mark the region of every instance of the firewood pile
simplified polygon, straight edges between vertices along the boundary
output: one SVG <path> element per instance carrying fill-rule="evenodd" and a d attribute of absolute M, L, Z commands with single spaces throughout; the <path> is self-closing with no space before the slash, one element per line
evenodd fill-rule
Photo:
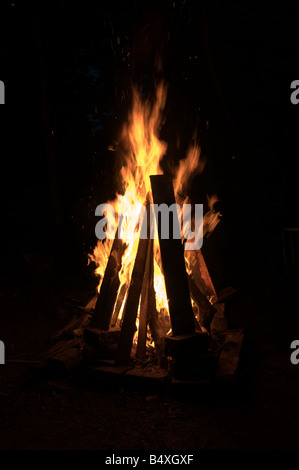
<path fill-rule="evenodd" d="M 67 373 L 72 373 L 79 369 L 85 368 L 105 380 L 117 376 L 128 381 L 132 378 L 163 383 L 190 382 L 209 382 L 233 380 L 237 379 L 244 336 L 244 330 L 229 330 L 225 310 L 226 301 L 235 291 L 230 288 L 217 293 L 211 279 L 201 251 L 196 250 L 190 254 L 188 273 L 185 265 L 183 244 L 176 238 L 163 239 L 157 221 L 161 257 L 169 308 L 169 316 L 163 315 L 163 311 L 157 309 L 154 285 L 154 261 L 153 241 L 150 237 L 140 238 L 128 290 L 124 293 L 120 287 L 119 277 L 124 249 L 123 241 L 116 236 L 113 243 L 99 293 L 93 304 L 77 309 L 77 313 L 73 320 L 57 334 L 53 345 L 43 358 L 48 367 Z M 155 204 L 174 204 L 175 198 L 171 181 L 166 175 L 151 176 L 152 197 Z M 149 220 L 149 197 L 144 217 Z M 119 309 L 124 304 L 121 320 L 119 320 Z"/>

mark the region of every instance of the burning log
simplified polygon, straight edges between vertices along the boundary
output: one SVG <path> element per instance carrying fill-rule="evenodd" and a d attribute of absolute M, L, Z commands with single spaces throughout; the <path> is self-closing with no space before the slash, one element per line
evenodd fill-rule
<path fill-rule="evenodd" d="M 153 285 L 153 240 L 150 238 L 149 243 L 144 276 L 141 294 L 139 323 L 138 338 L 136 357 L 144 361 L 146 357 L 146 344 L 147 334 L 148 316 L 150 304 L 149 305 L 150 290 Z"/>
<path fill-rule="evenodd" d="M 109 329 L 117 295 L 120 284 L 119 275 L 118 275 L 121 268 L 121 259 L 126 247 L 122 240 L 118 238 L 118 229 L 116 232 L 109 258 L 100 290 L 96 304 L 92 322 L 94 326 L 105 331 Z"/>
<path fill-rule="evenodd" d="M 163 330 L 163 326 L 160 321 L 156 307 L 156 298 L 155 291 L 153 286 L 149 287 L 148 321 L 151 333 L 151 336 L 155 344 L 155 349 L 158 358 L 160 362 L 163 362 L 165 358 L 165 333 Z M 169 330 L 170 326 L 169 324 L 167 330 Z"/>
<path fill-rule="evenodd" d="M 184 257 L 183 246 L 180 239 L 175 239 L 170 229 L 168 239 L 163 239 L 161 231 L 161 224 L 156 220 L 158 231 L 162 264 L 169 307 L 172 329 L 174 335 L 192 334 L 195 330 L 193 310 L 192 309 L 189 289 Z M 169 207 L 175 203 L 175 199 L 173 187 L 171 179 L 165 175 L 156 175 L 150 177 L 154 203 L 158 205 L 165 204 Z M 178 220 L 175 220 L 176 214 L 173 214 L 174 222 L 178 224 Z"/>
<path fill-rule="evenodd" d="M 128 287 L 126 283 L 123 283 L 121 287 L 117 297 L 117 299 L 114 310 L 111 322 L 111 326 L 113 327 L 116 325 L 120 311 L 124 301 L 127 291 L 127 287 Z"/>
<path fill-rule="evenodd" d="M 203 256 L 201 250 L 196 250 L 195 255 L 197 259 L 197 266 L 199 267 L 201 278 L 204 284 L 205 289 L 208 296 L 215 302 L 217 299 L 217 294 L 208 270 Z"/>
<path fill-rule="evenodd" d="M 207 267 L 204 258 L 200 249 L 192 251 L 188 250 L 186 252 L 187 260 L 189 268 L 192 273 L 192 277 L 194 282 L 203 295 L 210 299 L 214 303 L 219 299 L 212 281 Z"/>
<path fill-rule="evenodd" d="M 121 331 L 121 333 L 116 356 L 116 364 L 125 364 L 129 362 L 134 334 L 136 329 L 136 321 L 140 297 L 144 275 L 149 243 L 149 236 L 145 239 L 140 238 L 139 241 L 138 248 L 132 273 L 125 306 Z M 147 223 L 149 216 L 149 203 L 147 203 L 147 209 L 144 214 L 142 224 Z"/>
<path fill-rule="evenodd" d="M 153 241 L 151 238 L 149 244 L 146 264 L 141 296 L 140 314 L 139 323 L 138 340 L 136 357 L 144 361 L 146 357 L 147 326 L 149 325 L 152 339 L 155 344 L 155 348 L 157 356 L 162 361 L 164 357 L 164 333 L 159 320 L 156 305 L 156 296 L 154 286 L 154 264 Z"/>
<path fill-rule="evenodd" d="M 190 293 L 199 310 L 199 324 L 202 328 L 204 332 L 210 331 L 210 325 L 216 310 L 215 309 L 208 300 L 207 298 L 197 286 L 192 276 L 189 274 L 188 279 Z"/>

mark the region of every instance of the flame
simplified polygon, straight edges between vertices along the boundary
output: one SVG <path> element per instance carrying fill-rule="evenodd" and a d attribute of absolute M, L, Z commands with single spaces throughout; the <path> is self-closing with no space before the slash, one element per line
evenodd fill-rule
<path fill-rule="evenodd" d="M 107 238 L 106 237 L 105 242 L 98 243 L 94 249 L 93 253 L 88 255 L 88 263 L 89 265 L 91 261 L 92 262 L 96 264 L 95 274 L 100 277 L 100 280 L 97 288 L 98 292 L 99 292 L 102 282 L 105 270 L 108 260 L 112 245 L 112 240 Z"/>
<path fill-rule="evenodd" d="M 174 191 L 178 198 L 180 203 L 186 202 L 187 197 L 192 179 L 198 174 L 202 172 L 205 166 L 206 161 L 201 155 L 201 150 L 196 140 L 196 135 L 194 141 L 195 142 L 190 145 L 185 158 L 180 160 L 177 168 L 174 180 Z"/>
<path fill-rule="evenodd" d="M 160 163 L 167 150 L 167 144 L 159 139 L 159 133 L 163 123 L 163 112 L 166 102 L 167 90 L 164 83 L 160 83 L 157 87 L 155 100 L 153 104 L 148 100 L 143 100 L 139 92 L 133 88 L 133 105 L 127 121 L 124 125 L 121 134 L 121 142 L 124 149 L 123 156 L 123 165 L 120 171 L 120 176 L 124 194 L 118 194 L 116 199 L 110 203 L 114 208 L 117 217 L 123 213 L 120 237 L 127 246 L 122 258 L 122 266 L 119 273 L 120 285 L 119 292 L 124 284 L 128 289 L 138 246 L 138 234 L 140 230 L 140 216 L 142 208 L 145 204 L 147 195 L 150 190 L 150 175 L 163 174 Z M 154 242 L 154 285 L 158 311 L 162 308 L 169 309 L 159 255 L 159 245 Z M 88 258 L 96 264 L 96 274 L 100 276 L 99 290 L 112 245 L 111 240 L 106 239 L 103 241 L 99 240 L 93 252 Z M 120 321 L 124 308 L 125 302 L 124 300 L 118 316 Z"/>
<path fill-rule="evenodd" d="M 121 269 L 119 273 L 120 285 L 118 294 L 126 288 L 126 294 L 120 297 L 122 302 L 118 315 L 118 322 L 121 322 L 124 307 L 138 246 L 138 234 L 140 230 L 140 217 L 147 197 L 150 193 L 150 175 L 163 174 L 160 163 L 167 150 L 167 144 L 159 139 L 159 135 L 163 122 L 163 115 L 168 90 L 163 82 L 157 86 L 155 100 L 143 99 L 137 90 L 133 88 L 133 105 L 127 121 L 122 128 L 121 137 L 123 164 L 120 171 L 120 182 L 123 189 L 122 194 L 118 194 L 115 200 L 109 203 L 113 205 L 118 221 L 122 213 L 121 233 L 120 237 L 126 246 L 121 262 Z M 176 199 L 181 205 L 188 200 L 188 195 L 189 186 L 194 176 L 203 171 L 206 162 L 201 156 L 200 148 L 195 137 L 187 152 L 186 158 L 181 160 L 178 167 L 174 169 L 174 188 Z M 154 251 L 154 284 L 157 311 L 167 319 L 169 315 L 168 306 L 156 227 L 155 226 Z M 99 290 L 103 278 L 113 241 L 107 238 L 103 240 L 99 240 L 89 260 L 95 263 L 97 267 L 95 272 L 100 277 Z M 217 217 L 212 218 L 214 199 L 210 199 L 210 217 L 208 221 L 208 226 L 216 225 Z M 136 324 L 138 328 L 140 302 Z"/>
<path fill-rule="evenodd" d="M 216 227 L 220 221 L 221 214 L 220 211 L 216 211 L 214 208 L 215 204 L 220 201 L 219 200 L 218 196 L 214 194 L 215 195 L 209 196 L 207 196 L 208 202 L 209 211 L 204 215 L 203 226 L 203 233 L 208 236 Z"/>

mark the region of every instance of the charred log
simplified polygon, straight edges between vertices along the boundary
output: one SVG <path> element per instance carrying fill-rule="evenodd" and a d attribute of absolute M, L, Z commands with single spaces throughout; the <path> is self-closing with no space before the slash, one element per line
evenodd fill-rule
<path fill-rule="evenodd" d="M 187 334 L 191 334 L 195 332 L 194 317 L 191 304 L 187 275 L 185 265 L 183 246 L 180 239 L 174 237 L 170 225 L 170 220 L 168 220 L 169 226 L 169 236 L 166 240 L 162 235 L 161 221 L 156 220 L 158 231 L 163 271 L 165 279 L 165 284 L 169 307 L 172 329 L 174 335 Z M 154 204 L 159 205 L 165 204 L 169 207 L 175 204 L 175 199 L 172 180 L 165 175 L 156 175 L 150 177 Z M 179 224 L 175 214 L 173 214 L 173 222 Z"/>
<path fill-rule="evenodd" d="M 95 308 L 92 324 L 99 329 L 108 330 L 110 326 L 112 315 L 118 291 L 120 284 L 119 275 L 118 275 L 121 268 L 121 259 L 126 247 L 122 240 L 119 239 L 116 230 L 115 238 L 112 247 L 102 283 Z"/>
<path fill-rule="evenodd" d="M 134 334 L 136 330 L 136 321 L 140 297 L 144 275 L 149 243 L 149 237 L 145 239 L 140 238 L 139 241 L 138 248 L 132 273 L 125 306 L 121 331 L 121 333 L 116 356 L 116 364 L 125 364 L 129 362 Z M 144 215 L 143 222 L 141 223 L 147 223 L 149 216 L 149 203 L 147 203 L 147 209 Z"/>

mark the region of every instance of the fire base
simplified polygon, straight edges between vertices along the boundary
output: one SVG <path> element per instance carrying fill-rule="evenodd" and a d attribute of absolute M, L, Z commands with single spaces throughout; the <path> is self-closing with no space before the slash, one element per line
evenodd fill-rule
<path fill-rule="evenodd" d="M 236 384 L 239 378 L 240 364 L 244 340 L 244 329 L 235 329 L 210 334 L 212 335 L 200 334 L 184 338 L 167 337 L 165 350 L 167 355 L 162 363 L 156 360 L 154 355 L 150 356 L 145 362 L 140 361 L 133 356 L 133 352 L 130 365 L 115 365 L 114 359 L 99 359 L 100 351 L 86 345 L 84 358 L 86 375 L 93 383 L 104 384 L 110 383 L 117 386 L 133 388 L 137 390 L 144 390 L 148 393 L 155 393 L 167 390 L 173 391 L 194 386 L 201 389 L 219 388 L 219 385 Z"/>
<path fill-rule="evenodd" d="M 240 374 L 240 365 L 244 340 L 244 329 L 229 329 L 226 315 L 224 302 L 215 303 L 216 312 L 210 326 L 210 334 L 197 331 L 190 335 L 172 336 L 166 335 L 161 343 L 155 348 L 147 346 L 146 355 L 142 360 L 138 358 L 137 345 L 133 344 L 128 364 L 118 365 L 116 359 L 121 332 L 120 328 L 113 327 L 106 331 L 85 323 L 78 337 L 78 328 L 75 335 L 67 331 L 63 337 L 47 352 L 42 362 L 47 365 L 49 373 L 70 374 L 86 379 L 93 385 L 99 384 L 103 386 L 112 384 L 144 391 L 148 394 L 150 390 L 157 391 L 191 388 L 191 390 L 218 388 L 222 384 L 229 384 L 233 386 L 239 382 Z"/>

